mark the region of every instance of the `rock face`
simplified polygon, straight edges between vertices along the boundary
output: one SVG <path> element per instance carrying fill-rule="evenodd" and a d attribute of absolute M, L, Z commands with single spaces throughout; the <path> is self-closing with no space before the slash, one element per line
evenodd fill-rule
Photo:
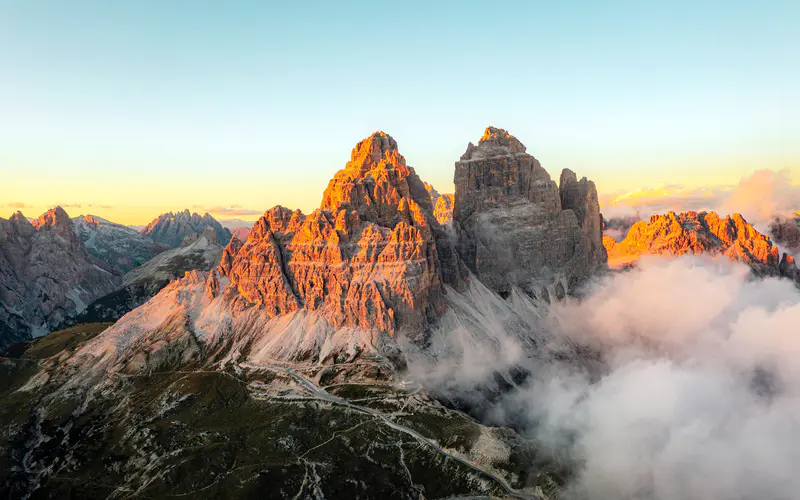
<path fill-rule="evenodd" d="M 202 216 L 196 213 L 191 213 L 187 209 L 181 212 L 175 213 L 170 212 L 160 215 L 141 230 L 141 234 L 154 242 L 161 243 L 173 248 L 178 248 L 187 236 L 201 234 L 207 227 L 214 229 L 217 243 L 224 246 L 231 240 L 231 232 L 225 228 L 208 213 Z"/>
<path fill-rule="evenodd" d="M 601 220 L 602 233 L 604 238 L 609 237 L 614 241 L 622 241 L 625 237 L 632 226 L 641 220 L 638 216 L 634 215 L 621 217 L 613 217 L 607 220 L 601 213 Z"/>
<path fill-rule="evenodd" d="M 249 236 L 250 230 L 251 232 L 251 227 L 240 226 L 232 229 L 232 236 L 238 239 L 243 242 L 247 240 Z"/>
<path fill-rule="evenodd" d="M 139 232 L 129 227 L 111 222 L 93 215 L 74 217 L 72 221 L 74 231 L 90 255 L 107 263 L 116 274 L 122 275 L 149 260 L 159 253 L 170 248 L 166 245 L 160 244 L 143 237 Z"/>
<path fill-rule="evenodd" d="M 738 214 L 722 217 L 713 212 L 696 212 L 691 211 L 680 213 L 670 212 L 665 215 L 652 215 L 648 221 L 638 222 L 632 226 L 626 238 L 618 243 L 608 238 L 603 241 L 607 246 L 610 266 L 617 268 L 631 265 L 643 255 L 665 255 L 678 256 L 686 254 L 698 254 L 723 255 L 733 260 L 747 263 L 758 275 L 795 277 L 797 273 L 793 258 L 785 254 L 781 256 L 777 247 L 773 245 L 768 237 L 760 233 L 748 223 Z"/>
<path fill-rule="evenodd" d="M 430 195 L 433 208 L 433 214 L 437 221 L 442 225 L 450 224 L 453 220 L 453 214 L 455 199 L 455 194 L 441 194 L 431 185 L 427 183 L 424 184 Z"/>
<path fill-rule="evenodd" d="M 785 217 L 775 217 L 769 226 L 769 233 L 777 244 L 780 245 L 788 251 L 795 254 L 800 252 L 800 217 L 795 217 L 791 218 Z"/>
<path fill-rule="evenodd" d="M 489 126 L 477 146 L 471 143 L 455 166 L 455 199 L 454 218 L 462 230 L 459 240 L 459 252 L 468 266 L 482 282 L 500 294 L 508 294 L 515 285 L 537 296 L 553 284 L 556 295 L 562 295 L 596 271 L 604 267 L 606 257 L 601 235 L 601 224 L 597 194 L 594 184 L 584 178 L 579 181 L 573 172 L 564 170 L 559 188 L 536 159 L 527 153 L 524 144 L 504 130 Z"/>
<path fill-rule="evenodd" d="M 31 224 L 19 211 L 8 220 L 0 219 L 0 344 L 16 341 L 47 333 L 85 308 L 92 300 L 113 290 L 119 282 L 119 278 L 112 273 L 104 263 L 91 257 L 74 231 L 71 219 L 60 206 L 46 212 Z"/>
<path fill-rule="evenodd" d="M 217 235 L 213 228 L 208 227 L 199 235 L 191 235 L 185 238 L 181 247 L 164 251 L 142 265 L 124 275 L 120 284 L 116 289 L 94 301 L 76 318 L 75 322 L 82 323 L 116 321 L 128 312 L 141 305 L 151 298 L 172 281 L 183 276 L 190 271 L 208 271 L 219 264 L 223 249 L 217 242 Z"/>
<path fill-rule="evenodd" d="M 422 335 L 430 321 L 442 313 L 443 275 L 438 243 L 445 244 L 439 224 L 433 216 L 431 200 L 422 182 L 397 149 L 397 143 L 385 133 L 377 132 L 357 144 L 345 168 L 336 173 L 326 189 L 319 209 L 308 215 L 278 206 L 268 211 L 255 223 L 247 241 L 243 244 L 235 240 L 226 250 L 221 267 L 222 274 L 230 279 L 245 301 L 260 305 L 272 316 L 285 315 L 301 309 L 322 315 L 334 327 L 348 326 L 387 332 L 393 335 L 400 330 L 413 337 Z M 457 265 L 456 258 L 450 250 L 451 261 L 447 263 L 452 275 Z"/>
<path fill-rule="evenodd" d="M 319 208 L 308 214 L 278 206 L 267 211 L 253 226 L 246 242 L 234 237 L 223 251 L 218 268 L 208 273 L 194 271 L 173 282 L 145 304 L 120 319 L 82 354 L 79 364 L 120 364 L 128 371 L 159 369 L 162 363 L 179 363 L 187 355 L 207 363 L 222 356 L 254 363 L 278 361 L 350 362 L 365 356 L 382 356 L 402 363 L 401 345 L 426 346 L 446 320 L 449 324 L 460 321 L 453 313 L 478 307 L 468 290 L 486 290 L 480 297 L 504 302 L 492 292 L 507 293 L 519 299 L 518 287 L 537 297 L 563 296 L 569 288 L 605 266 L 605 254 L 600 237 L 600 217 L 594 185 L 565 171 L 561 191 L 519 141 L 503 131 L 490 128 L 478 147 L 472 146 L 456 167 L 455 219 L 445 227 L 434 217 L 432 195 L 400 153 L 393 138 L 380 131 L 357 143 L 345 168 L 336 173 L 326 189 Z M 146 273 L 149 263 L 128 274 Z"/>

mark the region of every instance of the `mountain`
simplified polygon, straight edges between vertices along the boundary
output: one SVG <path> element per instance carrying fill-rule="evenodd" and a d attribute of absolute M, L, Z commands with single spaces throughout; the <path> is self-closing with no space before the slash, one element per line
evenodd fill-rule
<path fill-rule="evenodd" d="M 74 231 L 83 244 L 88 253 L 94 257 L 107 263 L 117 274 L 121 275 L 144 263 L 170 247 L 152 241 L 143 237 L 139 232 L 127 226 L 117 224 L 93 215 L 74 217 L 72 221 Z"/>
<path fill-rule="evenodd" d="M 471 271 L 489 288 L 506 297 L 516 286 L 535 296 L 549 295 L 548 288 L 555 283 L 554 293 L 561 296 L 573 289 L 598 270 L 605 268 L 606 253 L 602 243 L 601 222 L 597 192 L 594 183 L 584 178 L 578 181 L 575 173 L 567 169 L 562 172 L 559 185 L 552 181 L 548 173 L 534 157 L 526 153 L 525 145 L 504 130 L 489 126 L 476 147 L 471 142 L 455 168 L 455 196 L 454 219 L 461 228 L 458 245 L 460 254 Z"/>
<path fill-rule="evenodd" d="M 445 225 L 453 221 L 454 198 L 454 194 L 441 194 L 431 185 L 425 182 L 424 184 L 429 193 L 433 207 L 433 215 L 440 224 Z"/>
<path fill-rule="evenodd" d="M 776 216 L 769 225 L 769 233 L 777 244 L 792 254 L 800 253 L 800 216 L 788 217 Z"/>
<path fill-rule="evenodd" d="M 62 207 L 56 207 L 42 215 L 31 223 L 18 211 L 8 220 L 0 218 L 0 346 L 13 342 L 45 334 L 82 310 L 94 299 L 113 290 L 120 280 L 106 264 L 89 255 L 74 230 L 72 221 Z"/>
<path fill-rule="evenodd" d="M 239 226 L 231 230 L 232 236 L 238 239 L 243 242 L 247 240 L 251 231 L 251 226 L 244 227 L 246 226 Z"/>
<path fill-rule="evenodd" d="M 518 314 L 518 307 L 531 312 L 555 297 L 572 292 L 593 273 L 605 270 L 605 252 L 601 244 L 599 207 L 593 183 L 564 170 L 558 187 L 518 140 L 501 129 L 490 128 L 456 165 L 455 217 L 445 227 L 436 219 L 431 195 L 389 134 L 377 132 L 356 144 L 346 165 L 331 178 L 318 209 L 309 214 L 278 206 L 264 212 L 245 241 L 231 238 L 214 270 L 189 272 L 113 324 L 78 326 L 21 347 L 0 365 L 13 392 L 0 392 L 0 424 L 11 429 L 0 437 L 0 455 L 11 471 L 0 488 L 8 496 L 40 495 L 87 497 L 143 496 L 420 498 L 479 497 L 553 498 L 561 480 L 559 465 L 540 456 L 532 442 L 510 429 L 487 427 L 436 400 L 406 371 L 410 362 L 444 366 L 476 345 L 504 356 L 502 335 L 511 334 L 535 356 L 539 314 Z M 509 383 L 511 374 L 498 374 L 499 383 Z"/>
<path fill-rule="evenodd" d="M 211 228 L 215 231 L 217 244 L 225 245 L 231 240 L 231 232 L 207 213 L 202 216 L 196 213 L 191 213 L 187 209 L 176 213 L 170 212 L 160 215 L 148 224 L 141 232 L 143 236 L 155 242 L 164 244 L 173 248 L 178 248 L 187 236 L 200 234 L 207 228 Z"/>
<path fill-rule="evenodd" d="M 189 271 L 207 271 L 218 265 L 223 249 L 217 242 L 215 229 L 208 227 L 199 235 L 190 235 L 184 239 L 181 247 L 161 252 L 147 262 L 124 275 L 121 283 L 114 291 L 95 300 L 76 318 L 75 323 L 85 323 L 115 321 L 128 312 L 144 303 L 175 279 L 181 277 Z"/>
<path fill-rule="evenodd" d="M 758 275 L 796 277 L 798 273 L 794 263 L 794 258 L 785 254 L 781 255 L 777 247 L 773 245 L 768 236 L 763 235 L 754 228 L 739 214 L 722 217 L 713 212 L 698 212 L 691 211 L 679 213 L 670 212 L 665 215 L 652 215 L 648 221 L 640 221 L 632 226 L 624 240 L 617 242 L 608 236 L 603 239 L 608 253 L 608 260 L 611 267 L 618 268 L 630 265 L 644 255 L 663 255 L 678 256 L 686 254 L 698 254 L 723 255 L 732 260 L 747 263 Z"/>
<path fill-rule="evenodd" d="M 625 237 L 632 226 L 641 220 L 638 216 L 634 215 L 629 216 L 613 217 L 609 219 L 602 218 L 602 233 L 605 240 L 606 235 L 616 241 L 622 241 Z"/>

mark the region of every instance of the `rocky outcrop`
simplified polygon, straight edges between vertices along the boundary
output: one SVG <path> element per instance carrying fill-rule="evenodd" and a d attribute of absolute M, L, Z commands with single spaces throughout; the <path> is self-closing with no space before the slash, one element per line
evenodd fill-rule
<path fill-rule="evenodd" d="M 605 249 L 602 243 L 602 217 L 600 213 L 598 196 L 596 187 L 593 181 L 588 180 L 585 176 L 578 181 L 576 174 L 568 169 L 564 169 L 560 177 L 559 190 L 562 210 L 571 210 L 575 213 L 584 236 L 584 240 L 588 246 L 588 257 L 591 262 L 605 262 L 607 258 Z"/>
<path fill-rule="evenodd" d="M 50 210 L 31 223 L 19 211 L 8 220 L 0 219 L 0 344 L 16 341 L 47 333 L 84 309 L 88 303 L 114 289 L 119 282 L 119 277 L 114 275 L 104 263 L 91 257 L 74 231 L 71 219 L 60 206 Z"/>
<path fill-rule="evenodd" d="M 800 253 L 800 217 L 775 217 L 771 222 L 769 226 L 769 232 L 776 244 L 780 245 L 785 250 L 794 254 Z"/>
<path fill-rule="evenodd" d="M 326 189 L 319 209 L 308 215 L 278 206 L 270 210 L 255 224 L 246 242 L 233 241 L 225 251 L 221 271 L 237 289 L 243 300 L 261 306 L 272 316 L 286 315 L 301 309 L 319 314 L 335 327 L 349 326 L 394 333 L 402 331 L 413 338 L 422 335 L 429 323 L 442 312 L 443 274 L 438 245 L 447 245 L 442 231 L 432 213 L 431 199 L 421 180 L 400 154 L 394 139 L 380 131 L 357 143 L 345 168 L 336 173 Z M 457 258 L 450 249 L 447 264 L 452 281 L 458 268 Z"/>
<path fill-rule="evenodd" d="M 562 295 L 605 265 L 605 253 L 601 239 L 599 207 L 595 185 L 584 178 L 580 182 L 572 171 L 565 171 L 561 178 L 562 184 L 560 189 L 539 162 L 526 152 L 525 145 L 504 130 L 489 126 L 477 146 L 471 143 L 455 166 L 455 198 L 454 219 L 460 225 L 459 251 L 467 265 L 483 283 L 500 294 L 508 294 L 513 287 L 519 287 L 536 296 L 551 288 L 558 295 Z"/>
<path fill-rule="evenodd" d="M 188 236 L 201 234 L 207 228 L 214 229 L 216 242 L 224 246 L 231 240 L 231 232 L 225 228 L 208 213 L 202 216 L 196 213 L 190 213 L 188 209 L 176 213 L 170 212 L 160 215 L 141 230 L 141 234 L 154 242 L 161 243 L 173 248 L 180 247 L 184 239 Z"/>
<path fill-rule="evenodd" d="M 248 239 L 250 231 L 251 231 L 251 227 L 247 226 L 240 226 L 231 230 L 233 236 L 241 241 L 245 241 Z"/>
<path fill-rule="evenodd" d="M 121 276 L 151 259 L 159 253 L 167 250 L 169 246 L 152 241 L 144 237 L 136 230 L 124 225 L 114 223 L 93 215 L 74 217 L 72 223 L 74 232 L 82 242 L 87 252 L 94 257 L 107 263 L 115 273 Z"/>
<path fill-rule="evenodd" d="M 519 302 L 524 295 L 515 286 L 536 297 L 564 296 L 574 285 L 605 266 L 595 185 L 565 173 L 562 192 L 521 143 L 502 130 L 490 128 L 478 146 L 472 146 L 456 167 L 456 189 L 453 221 L 444 226 L 435 218 L 432 195 L 399 152 L 395 140 L 379 131 L 355 145 L 349 162 L 330 181 L 318 209 L 309 214 L 279 206 L 269 209 L 253 226 L 245 242 L 234 237 L 223 251 L 217 268 L 206 274 L 194 271 L 173 282 L 145 304 L 126 315 L 75 358 L 77 363 L 136 372 L 182 362 L 187 351 L 195 363 L 201 355 L 204 363 L 235 361 L 251 363 L 298 362 L 349 362 L 364 356 L 381 357 L 403 364 L 403 346 L 425 346 L 462 321 L 482 323 L 481 312 L 473 321 L 462 314 L 492 304 L 490 310 L 500 309 L 505 302 L 493 292 L 512 294 L 509 300 Z M 510 324 L 519 321 L 504 313 Z"/>
<path fill-rule="evenodd" d="M 92 302 L 73 322 L 77 323 L 86 323 L 116 321 L 128 312 L 143 304 L 171 282 L 191 271 L 209 271 L 220 263 L 223 247 L 217 243 L 215 229 L 208 227 L 201 234 L 186 236 L 180 248 L 170 249 L 160 253 L 147 262 L 124 275 L 120 284 L 116 289 Z"/>
<path fill-rule="evenodd" d="M 450 224 L 453 220 L 453 214 L 455 199 L 455 194 L 441 194 L 431 185 L 425 182 L 424 184 L 430 195 L 433 208 L 433 214 L 437 221 L 442 225 Z"/>
<path fill-rule="evenodd" d="M 638 222 L 632 226 L 626 238 L 620 242 L 606 241 L 610 266 L 617 268 L 633 265 L 643 255 L 661 255 L 678 256 L 688 254 L 724 255 L 730 259 L 748 264 L 758 275 L 796 277 L 797 271 L 792 256 L 781 255 L 777 247 L 773 245 L 768 236 L 763 235 L 754 228 L 739 214 L 722 217 L 713 212 L 698 212 L 691 211 L 680 213 L 670 212 L 665 215 L 652 215 L 648 221 Z"/>

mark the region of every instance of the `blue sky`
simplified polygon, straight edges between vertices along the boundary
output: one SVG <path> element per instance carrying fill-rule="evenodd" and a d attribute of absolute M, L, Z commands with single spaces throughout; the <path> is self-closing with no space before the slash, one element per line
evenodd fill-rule
<path fill-rule="evenodd" d="M 0 2 L 0 216 L 13 211 L 8 204 L 24 204 L 29 216 L 59 202 L 73 215 L 90 212 L 126 223 L 145 223 L 162 210 L 238 206 L 235 210 L 260 212 L 278 203 L 307 210 L 317 206 L 329 178 L 344 165 L 355 142 L 378 129 L 391 133 L 421 177 L 447 192 L 452 189 L 453 163 L 489 124 L 514 133 L 556 178 L 563 167 L 594 179 L 603 193 L 671 182 L 695 186 L 733 183 L 754 169 L 796 168 L 800 162 L 800 2 L 680 2 L 396 2 L 16 1 Z"/>

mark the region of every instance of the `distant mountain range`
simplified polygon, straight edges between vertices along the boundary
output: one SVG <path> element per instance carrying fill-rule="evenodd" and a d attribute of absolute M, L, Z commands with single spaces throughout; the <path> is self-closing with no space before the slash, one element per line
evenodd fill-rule
<path fill-rule="evenodd" d="M 87 308 L 101 298 L 104 305 L 112 301 L 104 296 L 111 294 L 118 298 L 121 289 L 131 292 L 131 285 L 138 291 L 125 301 L 130 306 L 114 308 L 120 315 L 143 302 L 184 272 L 196 269 L 207 270 L 217 263 L 224 244 L 230 240 L 230 233 L 209 215 L 201 216 L 187 211 L 160 215 L 142 232 L 92 215 L 80 216 L 71 219 L 61 207 L 56 207 L 31 222 L 19 211 L 8 220 L 0 218 L 0 332 L 0 346 L 42 335 L 86 317 Z M 201 249 L 188 244 L 197 240 L 204 233 L 212 242 Z M 134 286 L 128 274 L 136 269 L 159 269 L 151 275 L 139 270 Z M 187 241 L 188 250 L 179 247 L 171 250 L 169 243 Z"/>
<path fill-rule="evenodd" d="M 160 215 L 140 231 L 143 236 L 157 243 L 161 243 L 173 248 L 179 247 L 187 236 L 199 234 L 206 228 L 213 228 L 216 240 L 220 245 L 225 245 L 230 241 L 231 233 L 207 213 L 203 216 L 186 210 L 176 213 L 170 212 Z"/>

